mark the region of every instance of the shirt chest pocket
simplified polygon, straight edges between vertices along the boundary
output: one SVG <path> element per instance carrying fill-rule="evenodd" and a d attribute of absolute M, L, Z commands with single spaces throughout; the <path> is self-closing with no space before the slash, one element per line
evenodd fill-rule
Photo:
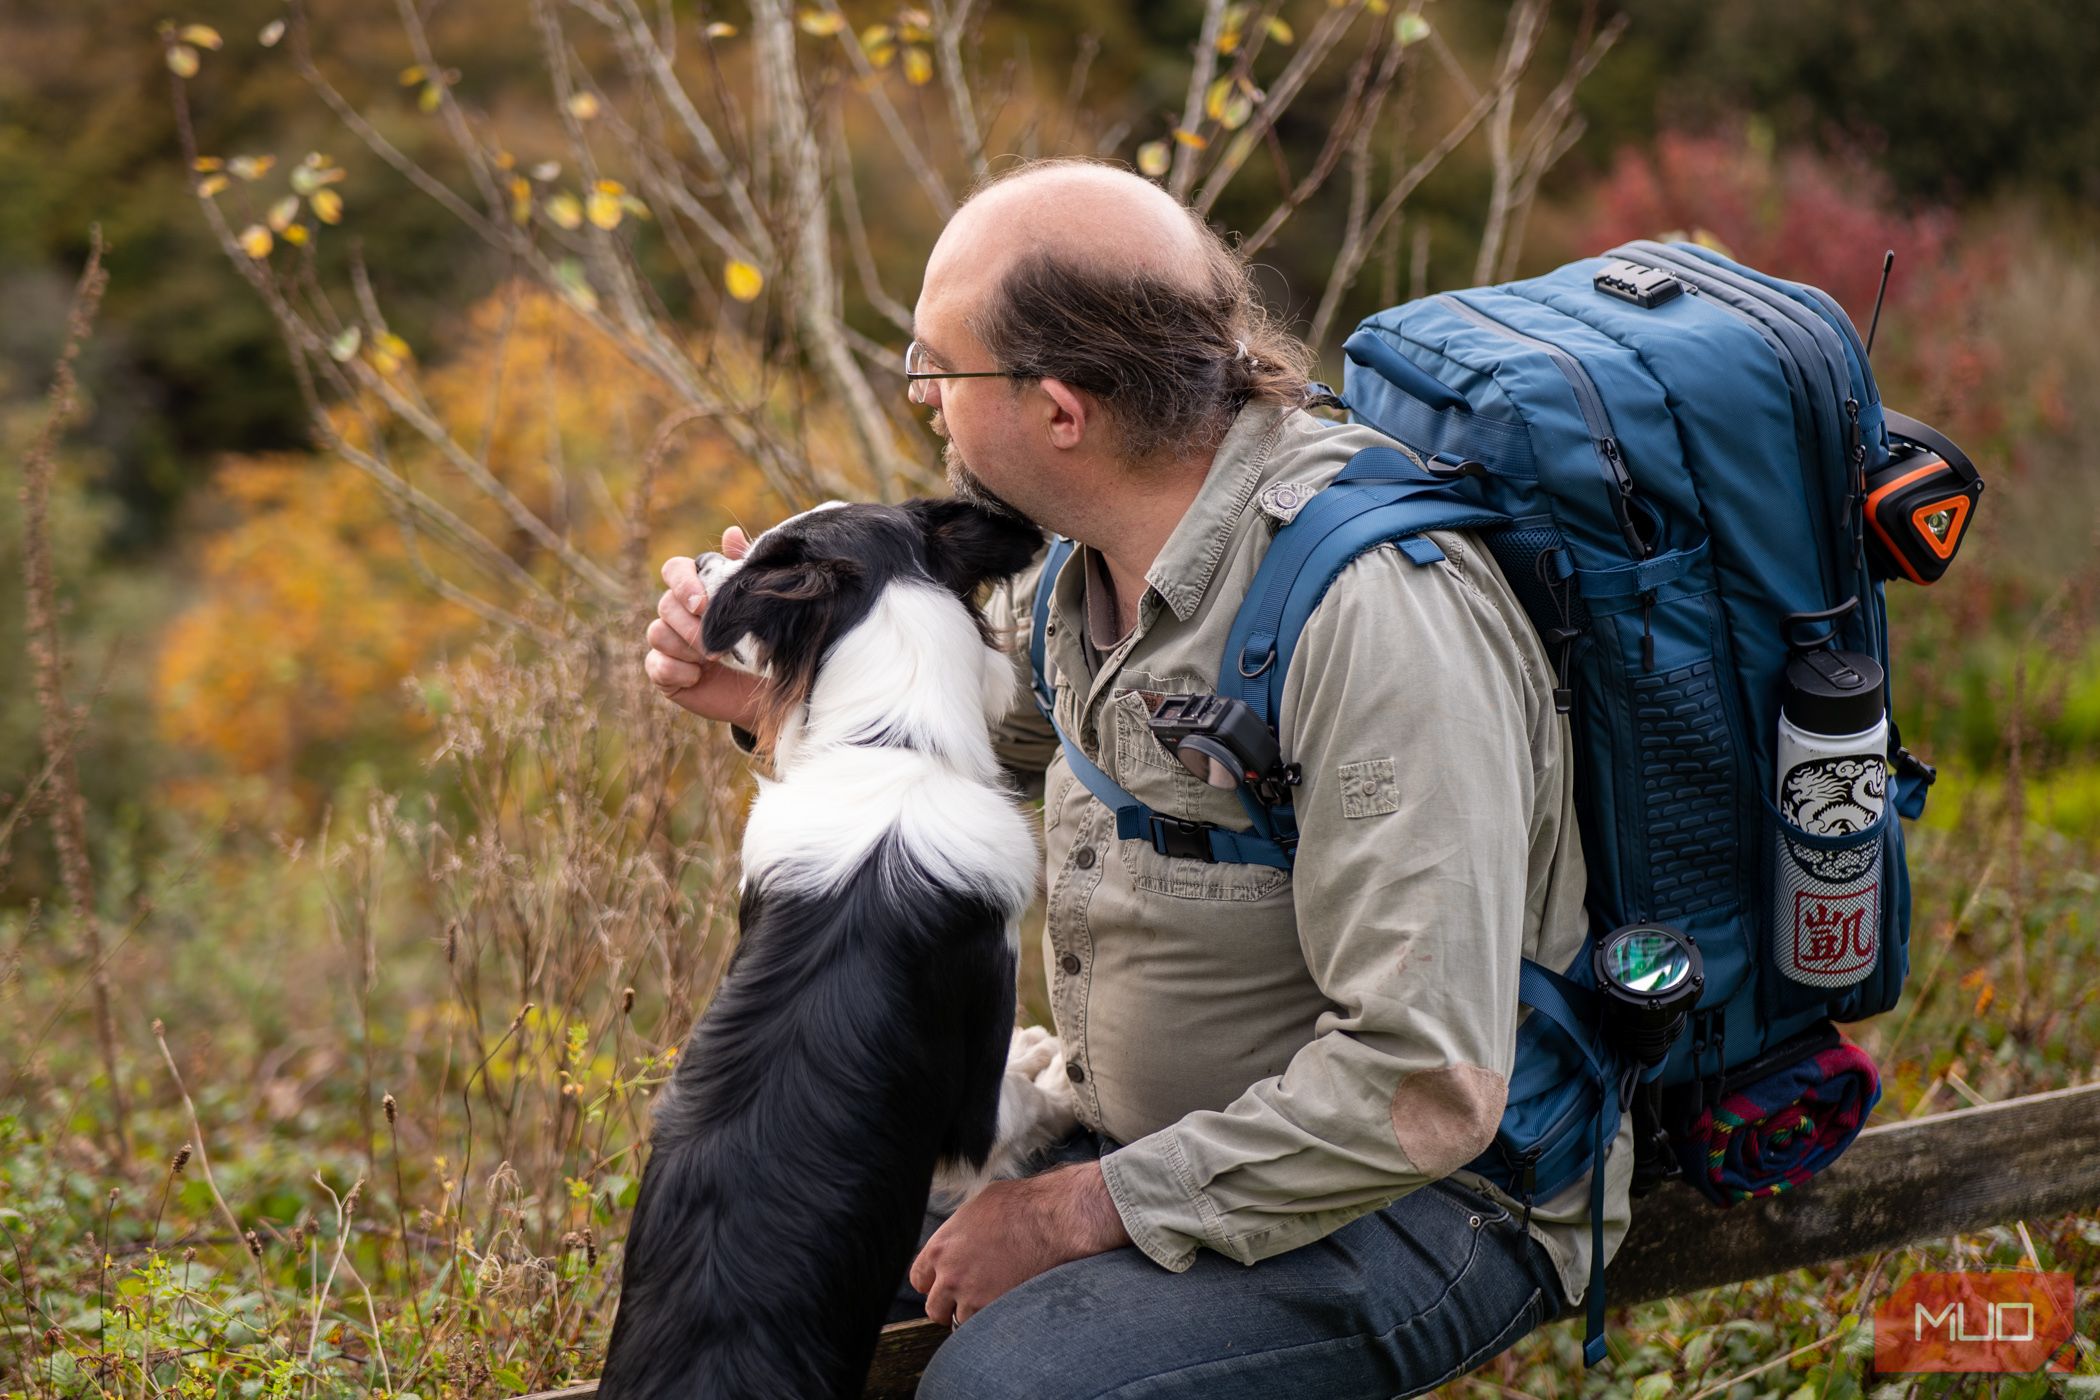
<path fill-rule="evenodd" d="M 1249 825 L 1243 807 L 1231 791 L 1213 788 L 1194 777 L 1149 731 L 1149 707 L 1136 691 L 1114 691 L 1107 703 L 1113 729 L 1117 779 L 1127 790 L 1161 816 L 1187 821 L 1201 821 L 1239 831 Z M 1133 885 L 1139 890 L 1189 900 L 1241 903 L 1288 898 L 1289 871 L 1269 866 L 1215 862 L 1163 855 L 1146 840 L 1117 840 L 1118 856 Z"/>

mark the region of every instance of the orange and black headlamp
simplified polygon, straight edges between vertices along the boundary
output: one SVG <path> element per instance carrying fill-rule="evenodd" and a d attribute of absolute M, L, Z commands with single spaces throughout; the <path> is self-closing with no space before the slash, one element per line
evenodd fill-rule
<path fill-rule="evenodd" d="M 1889 462 L 1866 479 L 1864 536 L 1870 569 L 1878 579 L 1903 578 L 1922 585 L 1937 581 L 1951 562 L 1971 522 L 1984 484 L 1970 459 L 1949 438 L 1916 419 L 1884 408 L 1892 452 Z"/>

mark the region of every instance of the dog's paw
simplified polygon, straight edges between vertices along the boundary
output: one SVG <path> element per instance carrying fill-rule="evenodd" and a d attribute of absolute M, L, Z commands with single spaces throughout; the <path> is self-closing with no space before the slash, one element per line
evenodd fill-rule
<path fill-rule="evenodd" d="M 1051 1062 L 1062 1054 L 1061 1045 L 1055 1032 L 1042 1026 L 1017 1027 L 1012 1034 L 1006 1072 L 1034 1081 Z"/>
<path fill-rule="evenodd" d="M 1066 1070 L 1066 1058 L 1061 1045 L 1034 1077 L 1033 1085 L 1043 1104 L 1040 1112 L 1057 1137 L 1069 1132 L 1078 1124 L 1075 1088 Z"/>

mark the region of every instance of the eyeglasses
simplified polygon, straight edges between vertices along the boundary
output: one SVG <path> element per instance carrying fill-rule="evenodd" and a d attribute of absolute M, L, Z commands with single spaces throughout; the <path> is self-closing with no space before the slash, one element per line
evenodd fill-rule
<path fill-rule="evenodd" d="M 924 381 L 953 378 L 993 377 L 1032 378 L 1039 377 L 1026 371 L 1005 370 L 962 372 L 925 369 L 929 362 L 927 350 L 915 339 L 906 348 L 904 355 L 904 376 L 908 382 L 908 396 L 913 403 L 926 404 Z"/>

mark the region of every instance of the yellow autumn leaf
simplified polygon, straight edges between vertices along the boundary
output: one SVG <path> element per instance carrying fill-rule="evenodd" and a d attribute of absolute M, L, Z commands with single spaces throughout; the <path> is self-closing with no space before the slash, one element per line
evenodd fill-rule
<path fill-rule="evenodd" d="M 1142 174 L 1156 179 L 1166 174 L 1170 165 L 1169 145 L 1165 140 L 1154 140 L 1140 145 L 1137 154 L 1137 165 Z"/>
<path fill-rule="evenodd" d="M 221 170 L 225 163 L 221 158 L 208 156 L 199 156 L 193 162 L 193 170 L 200 173 Z"/>
<path fill-rule="evenodd" d="M 592 121 L 600 114 L 601 106 L 598 96 L 588 91 L 580 91 L 573 94 L 566 104 L 568 112 L 579 121 Z"/>
<path fill-rule="evenodd" d="M 571 230 L 580 227 L 583 219 L 582 205 L 573 194 L 562 192 L 548 200 L 545 207 L 548 218 L 561 228 Z"/>
<path fill-rule="evenodd" d="M 420 65 L 412 65 L 400 71 L 397 79 L 401 87 L 414 87 L 425 79 L 426 69 Z"/>
<path fill-rule="evenodd" d="M 209 25 L 199 24 L 188 24 L 179 29 L 178 37 L 183 41 L 201 48 L 217 51 L 222 47 L 223 41 L 220 33 Z"/>
<path fill-rule="evenodd" d="M 213 174 L 206 177 L 198 183 L 196 192 L 200 197 L 209 198 L 228 188 L 230 181 L 224 174 Z"/>
<path fill-rule="evenodd" d="M 1366 9 L 1375 16 L 1383 16 L 1389 12 L 1389 0 L 1367 0 Z"/>
<path fill-rule="evenodd" d="M 183 78 L 194 77 L 199 70 L 200 64 L 199 56 L 194 48 L 184 44 L 176 44 L 169 47 L 166 52 L 166 64 L 170 71 Z"/>
<path fill-rule="evenodd" d="M 898 50 L 895 42 L 884 42 L 867 49 L 865 54 L 875 69 L 886 69 L 894 59 Z"/>
<path fill-rule="evenodd" d="M 615 197 L 621 196 L 627 192 L 624 185 L 618 181 L 609 179 L 600 179 L 595 184 L 594 188 L 599 193 Z"/>
<path fill-rule="evenodd" d="M 738 31 L 736 25 L 723 21 L 714 21 L 705 26 L 704 35 L 710 39 L 720 39 L 735 36 Z"/>
<path fill-rule="evenodd" d="M 1431 31 L 1428 22 L 1418 14 L 1408 13 L 1397 18 L 1394 27 L 1396 40 L 1403 47 L 1411 45 L 1427 37 Z"/>
<path fill-rule="evenodd" d="M 748 303 L 755 300 L 762 292 L 764 285 L 764 276 L 758 267 L 740 260 L 733 260 L 726 265 L 724 272 L 724 284 L 730 295 L 738 301 Z"/>
<path fill-rule="evenodd" d="M 304 246 L 309 239 L 309 231 L 306 225 L 294 223 L 282 230 L 282 236 L 287 243 L 296 246 Z"/>
<path fill-rule="evenodd" d="M 1223 30 L 1219 35 L 1216 44 L 1217 52 L 1221 55 L 1230 55 L 1236 52 L 1240 45 L 1242 38 L 1241 33 L 1237 28 Z"/>
<path fill-rule="evenodd" d="M 815 37 L 832 37 L 841 32 L 845 24 L 843 16 L 839 13 L 805 9 L 798 13 L 797 23 L 804 32 Z"/>
<path fill-rule="evenodd" d="M 273 239 L 269 230 L 258 224 L 251 224 L 242 230 L 238 237 L 239 244 L 244 252 L 253 259 L 259 260 L 267 258 L 273 247 Z"/>
<path fill-rule="evenodd" d="M 606 193 L 602 188 L 595 191 L 589 196 L 586 207 L 587 216 L 595 227 L 608 231 L 616 228 L 620 223 L 623 213 L 620 198 L 616 195 Z"/>
<path fill-rule="evenodd" d="M 906 47 L 903 51 L 903 70 L 908 82 L 915 86 L 922 86 L 930 82 L 934 71 L 932 59 L 927 50 L 916 47 Z"/>
<path fill-rule="evenodd" d="M 514 223 L 520 226 L 529 223 L 532 205 L 532 189 L 530 181 L 520 175 L 512 175 L 507 186 L 511 197 L 511 210 Z"/>
<path fill-rule="evenodd" d="M 274 47 L 282 38 L 286 30 L 286 22 L 281 19 L 270 21 L 258 34 L 259 43 L 266 48 Z"/>
<path fill-rule="evenodd" d="M 227 168 L 236 177 L 244 181 L 254 181 L 270 170 L 275 165 L 274 156 L 237 156 L 229 162 Z"/>
<path fill-rule="evenodd" d="M 1270 16 L 1266 22 L 1266 29 L 1271 39 L 1279 44 L 1287 46 L 1294 42 L 1295 35 L 1291 26 L 1279 16 Z"/>
<path fill-rule="evenodd" d="M 359 327 L 352 325 L 339 332 L 331 341 L 328 348 L 330 356 L 338 362 L 346 362 L 356 354 L 361 340 L 361 332 Z"/>
<path fill-rule="evenodd" d="M 1215 79 L 1206 90 L 1205 101 L 1205 112 L 1207 117 L 1214 121 L 1222 120 L 1227 100 L 1233 87 L 1233 79 L 1229 74 Z"/>
<path fill-rule="evenodd" d="M 1177 127 L 1172 130 L 1172 136 L 1175 141 L 1187 147 L 1199 150 L 1206 149 L 1209 143 L 1207 139 L 1200 134 Z"/>
<path fill-rule="evenodd" d="M 332 189 L 322 189 L 315 192 L 310 199 L 311 206 L 316 216 L 321 222 L 332 225 L 339 223 L 342 217 L 343 203 L 341 195 Z"/>
<path fill-rule="evenodd" d="M 1235 80 L 1232 89 L 1223 102 L 1219 120 L 1227 130 L 1237 130 L 1246 124 L 1252 113 L 1255 94 L 1243 80 Z"/>
<path fill-rule="evenodd" d="M 417 103 L 419 110 L 427 113 L 434 112 L 438 107 L 442 99 L 442 86 L 438 83 L 432 82 L 425 85 L 418 94 Z"/>
<path fill-rule="evenodd" d="M 300 204 L 299 196 L 289 195 L 274 203 L 268 211 L 266 221 L 270 229 L 279 233 L 284 232 L 298 215 Z"/>

